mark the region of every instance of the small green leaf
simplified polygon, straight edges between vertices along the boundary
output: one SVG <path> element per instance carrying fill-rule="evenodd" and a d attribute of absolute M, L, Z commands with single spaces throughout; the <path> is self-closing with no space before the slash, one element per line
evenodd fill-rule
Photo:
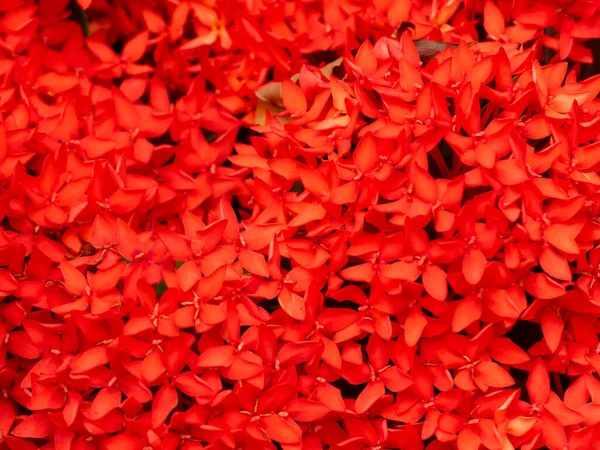
<path fill-rule="evenodd" d="M 203 130 L 202 131 L 202 132 L 205 138 L 208 143 L 211 143 L 215 141 L 217 137 L 216 133 L 214 132 Z"/>
<path fill-rule="evenodd" d="M 154 286 L 157 296 L 157 297 L 159 300 L 168 288 L 164 280 L 162 280 L 162 281 Z"/>
<path fill-rule="evenodd" d="M 83 31 L 84 37 L 89 37 L 89 21 L 87 15 L 76 0 L 71 0 L 70 8 L 71 10 L 71 17 L 75 22 L 79 23 Z"/>
<path fill-rule="evenodd" d="M 278 300 L 272 300 L 260 305 L 261 306 L 269 313 L 271 314 L 275 312 L 280 306 Z"/>
<path fill-rule="evenodd" d="M 183 265 L 184 265 L 185 262 L 183 261 L 176 261 L 175 263 L 175 267 L 178 269 L 179 268 Z"/>
<path fill-rule="evenodd" d="M 127 258 L 122 258 L 122 261 L 126 263 L 126 264 L 130 264 L 133 262 L 130 260 L 125 259 Z"/>
<path fill-rule="evenodd" d="M 297 194 L 301 194 L 304 190 L 303 184 L 297 181 L 296 181 L 293 186 L 292 185 L 291 191 L 297 193 Z"/>

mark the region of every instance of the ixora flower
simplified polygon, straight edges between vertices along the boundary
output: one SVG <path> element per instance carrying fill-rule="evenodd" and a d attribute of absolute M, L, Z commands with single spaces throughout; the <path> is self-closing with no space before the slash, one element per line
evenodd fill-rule
<path fill-rule="evenodd" d="M 4 0 L 0 12 L 0 450 L 262 450 L 433 450 L 594 449 L 600 435 L 600 218 L 600 79 L 594 58 L 600 33 L 600 7 L 591 1 L 355 0 L 316 1 L 224 0 Z"/>

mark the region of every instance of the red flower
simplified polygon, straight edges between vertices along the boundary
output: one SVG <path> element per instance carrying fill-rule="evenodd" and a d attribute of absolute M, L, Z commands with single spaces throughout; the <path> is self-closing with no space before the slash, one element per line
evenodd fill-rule
<path fill-rule="evenodd" d="M 298 2 L 185 0 L 89 1 L 12 0 L 0 7 L 0 449 L 353 449 L 426 449 L 593 448 L 597 428 L 599 282 L 599 77 L 593 72 L 590 42 L 598 37 L 599 8 L 590 2 L 356 1 Z"/>

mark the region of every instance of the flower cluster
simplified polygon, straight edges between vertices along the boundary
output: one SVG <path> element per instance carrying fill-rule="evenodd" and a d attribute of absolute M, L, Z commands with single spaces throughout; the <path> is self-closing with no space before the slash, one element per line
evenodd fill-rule
<path fill-rule="evenodd" d="M 586 0 L 305 0 L 3 0 L 0 9 L 0 449 L 21 450 L 271 450 L 424 450 L 592 449 L 600 438 L 600 137 L 600 77 L 593 50 L 600 38 L 600 4 Z"/>

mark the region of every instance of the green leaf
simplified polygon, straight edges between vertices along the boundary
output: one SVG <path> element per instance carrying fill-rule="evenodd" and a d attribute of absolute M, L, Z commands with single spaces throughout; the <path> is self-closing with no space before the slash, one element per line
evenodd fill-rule
<path fill-rule="evenodd" d="M 203 130 L 202 131 L 202 132 L 205 138 L 208 143 L 211 143 L 215 141 L 217 137 L 216 133 L 214 132 Z"/>
<path fill-rule="evenodd" d="M 280 307 L 278 299 L 274 299 L 269 301 L 261 303 L 261 305 L 269 314 L 273 314 Z"/>
<path fill-rule="evenodd" d="M 296 181 L 293 186 L 292 185 L 291 191 L 297 193 L 297 194 L 301 194 L 304 190 L 303 184 L 297 181 Z"/>
<path fill-rule="evenodd" d="M 183 264 L 184 266 L 185 261 L 175 261 L 175 266 L 177 269 L 181 267 Z"/>
<path fill-rule="evenodd" d="M 159 300 L 168 288 L 164 280 L 162 280 L 162 281 L 154 286 L 157 296 L 157 297 Z"/>
<path fill-rule="evenodd" d="M 89 37 L 89 21 L 87 15 L 76 0 L 71 0 L 70 6 L 71 12 L 71 17 L 75 22 L 79 23 L 83 31 L 84 37 Z"/>

